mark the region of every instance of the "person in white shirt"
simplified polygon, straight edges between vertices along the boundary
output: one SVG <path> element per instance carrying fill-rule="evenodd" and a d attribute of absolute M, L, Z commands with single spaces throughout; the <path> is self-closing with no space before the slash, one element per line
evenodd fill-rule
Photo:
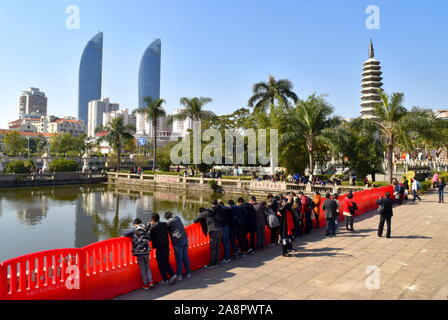
<path fill-rule="evenodd" d="M 417 180 L 413 178 L 412 180 L 412 184 L 411 188 L 413 195 L 413 202 L 414 200 L 414 203 L 417 198 L 420 202 L 421 200 L 421 199 L 417 192 L 418 190 L 418 184 Z"/>

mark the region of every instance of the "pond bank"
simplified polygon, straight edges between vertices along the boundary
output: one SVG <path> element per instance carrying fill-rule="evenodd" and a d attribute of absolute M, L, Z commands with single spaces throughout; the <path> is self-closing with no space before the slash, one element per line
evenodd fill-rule
<path fill-rule="evenodd" d="M 102 183 L 107 181 L 107 175 L 100 173 L 91 173 L 71 172 L 69 173 L 56 173 L 34 174 L 0 174 L 0 188 L 28 187 L 39 186 L 64 185 L 89 184 L 95 184 Z"/>

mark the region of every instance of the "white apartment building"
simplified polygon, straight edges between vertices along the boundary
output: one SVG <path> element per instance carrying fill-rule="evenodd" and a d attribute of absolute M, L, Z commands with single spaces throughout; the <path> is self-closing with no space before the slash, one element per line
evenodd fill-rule
<path fill-rule="evenodd" d="M 112 120 L 113 119 L 117 117 L 122 117 L 123 119 L 124 125 L 131 125 L 135 127 L 136 127 L 136 116 L 131 113 L 128 109 L 124 109 L 122 110 L 112 111 L 103 113 L 103 120 L 102 122 L 103 126 L 107 126 Z"/>
<path fill-rule="evenodd" d="M 24 118 L 13 121 L 8 124 L 10 130 L 16 130 L 22 132 L 49 133 L 61 133 L 65 132 L 70 134 L 74 136 L 78 136 L 84 134 L 86 130 L 84 122 L 73 117 L 67 117 L 61 118 L 54 116 L 41 116 L 43 117 Z"/>
<path fill-rule="evenodd" d="M 448 120 L 448 109 L 444 109 L 446 110 L 437 110 L 436 113 L 437 118 L 445 120 Z"/>
<path fill-rule="evenodd" d="M 48 100 L 44 92 L 41 92 L 39 88 L 30 88 L 27 90 L 22 92 L 21 96 L 19 98 L 19 107 L 18 105 L 19 113 L 19 117 L 22 118 L 30 116 L 28 115 L 43 116 L 47 115 L 47 106 Z"/>
<path fill-rule="evenodd" d="M 172 136 L 175 137 L 182 137 L 186 136 L 189 132 L 187 131 L 193 129 L 193 122 L 191 118 L 188 118 L 184 120 L 179 120 L 175 119 L 173 122 L 172 127 Z M 174 115 L 178 114 L 184 110 L 185 109 L 175 109 L 174 111 Z"/>
<path fill-rule="evenodd" d="M 109 98 L 101 98 L 103 99 L 90 101 L 88 105 L 88 114 L 87 135 L 90 137 L 95 137 L 95 132 L 96 128 L 97 128 L 103 124 L 103 114 L 108 112 L 115 111 L 119 109 L 119 103 L 111 103 Z"/>
<path fill-rule="evenodd" d="M 149 141 L 153 138 L 154 134 L 153 124 L 152 121 L 148 120 L 145 114 L 136 113 L 136 137 L 147 137 Z M 168 122 L 168 117 L 160 117 L 157 121 L 157 141 L 158 145 L 162 145 L 169 142 L 172 132 L 172 126 Z"/>
<path fill-rule="evenodd" d="M 63 118 L 59 118 L 52 121 L 47 124 L 47 129 L 46 133 L 68 133 L 73 136 L 78 136 L 82 135 L 86 133 L 86 128 L 85 124 L 83 120 L 79 120 L 73 117 L 67 117 Z"/>

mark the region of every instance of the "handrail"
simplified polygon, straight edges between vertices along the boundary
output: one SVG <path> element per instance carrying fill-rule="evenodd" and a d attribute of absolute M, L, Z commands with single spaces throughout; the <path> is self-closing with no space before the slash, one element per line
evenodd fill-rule
<path fill-rule="evenodd" d="M 26 300 L 37 299 L 41 300 L 98 299 L 109 299 L 122 294 L 128 293 L 141 287 L 141 282 L 139 270 L 136 259 L 132 254 L 132 244 L 130 238 L 121 237 L 101 241 L 78 249 L 57 249 L 28 254 L 0 263 L 0 300 Z M 192 270 L 196 270 L 208 263 L 210 254 L 208 246 L 209 238 L 203 232 L 199 223 L 187 226 L 186 230 L 189 241 L 189 252 Z M 354 193 L 353 201 L 357 202 L 359 210 L 356 214 L 362 214 L 377 208 L 376 200 L 388 190 L 393 195 L 393 186 L 360 191 Z M 155 282 L 162 278 L 157 268 L 153 250 L 151 250 L 150 265 Z M 326 222 L 324 215 L 319 214 L 320 225 L 324 226 Z M 170 264 L 175 262 L 173 250 L 170 250 Z M 270 238 L 270 230 L 266 226 L 266 244 Z M 346 196 L 344 195 L 339 198 L 341 205 Z M 323 200 L 319 206 L 322 210 Z"/>

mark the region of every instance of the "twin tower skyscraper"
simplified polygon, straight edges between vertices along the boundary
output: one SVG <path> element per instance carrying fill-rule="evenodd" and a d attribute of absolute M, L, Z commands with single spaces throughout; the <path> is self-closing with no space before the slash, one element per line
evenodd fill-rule
<path fill-rule="evenodd" d="M 102 98 L 102 78 L 103 56 L 103 33 L 100 32 L 91 39 L 87 44 L 83 52 L 81 59 L 79 73 L 78 118 L 82 120 L 86 123 L 88 122 L 88 105 L 90 101 L 97 100 Z M 161 59 L 161 40 L 158 39 L 151 43 L 144 53 L 140 63 L 138 78 L 138 90 L 139 108 L 145 108 L 144 97 L 150 97 L 156 100 L 160 98 Z"/>

